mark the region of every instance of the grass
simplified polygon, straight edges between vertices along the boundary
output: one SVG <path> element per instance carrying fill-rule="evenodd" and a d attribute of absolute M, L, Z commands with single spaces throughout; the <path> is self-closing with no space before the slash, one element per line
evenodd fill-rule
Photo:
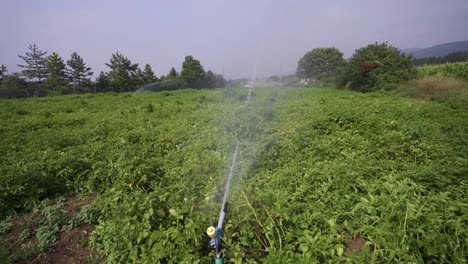
<path fill-rule="evenodd" d="M 0 120 L 6 125 L 1 127 L 0 151 L 5 154 L 0 159 L 0 208 L 2 217 L 38 207 L 42 199 L 77 193 L 98 193 L 90 215 L 100 215 L 90 244 L 110 263 L 135 262 L 174 262 L 203 263 L 212 261 L 213 255 L 206 248 L 208 238 L 205 231 L 211 219 L 216 218 L 219 210 L 224 175 L 227 171 L 236 140 L 240 140 L 241 144 L 223 235 L 226 261 L 283 263 L 300 262 L 463 262 L 467 252 L 468 222 L 466 129 L 468 124 L 466 107 L 454 107 L 450 103 L 415 99 L 380 93 L 363 94 L 346 91 L 308 88 L 282 88 L 278 89 L 256 89 L 250 103 L 245 102 L 246 89 L 190 90 L 143 94 L 103 94 L 0 101 Z M 349 246 L 353 239 L 366 242 L 356 250 Z"/>

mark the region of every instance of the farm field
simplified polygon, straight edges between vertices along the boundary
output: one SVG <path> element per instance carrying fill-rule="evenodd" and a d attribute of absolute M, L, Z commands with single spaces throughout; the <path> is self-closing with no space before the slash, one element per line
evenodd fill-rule
<path fill-rule="evenodd" d="M 468 62 L 460 62 L 458 63 L 450 63 L 435 65 L 427 65 L 421 66 L 416 68 L 417 72 L 417 77 L 422 78 L 430 76 L 434 76 L 436 75 L 456 79 L 468 80 Z"/>
<path fill-rule="evenodd" d="M 92 248 L 93 257 L 87 258 L 88 262 L 135 263 L 212 263 L 214 254 L 207 248 L 206 228 L 219 214 L 223 183 L 237 139 L 241 144 L 222 237 L 226 261 L 239 263 L 392 262 L 463 263 L 468 252 L 468 157 L 467 146 L 468 108 L 466 103 L 456 104 L 413 99 L 382 93 L 359 93 L 340 90 L 301 88 L 256 89 L 250 101 L 246 102 L 247 89 L 226 88 L 211 90 L 184 90 L 158 93 L 75 95 L 15 100 L 0 99 L 0 244 L 9 245 L 0 249 L 0 257 L 10 262 L 26 262 L 48 251 L 61 234 L 83 225 L 92 225 L 94 230 L 83 247 Z M 74 199 L 87 202 L 74 216 L 69 216 L 65 209 Z M 32 215 L 27 225 L 15 220 L 16 215 Z"/>

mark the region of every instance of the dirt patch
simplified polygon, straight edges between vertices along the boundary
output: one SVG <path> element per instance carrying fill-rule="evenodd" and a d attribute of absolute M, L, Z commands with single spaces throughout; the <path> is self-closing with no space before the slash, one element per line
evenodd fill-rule
<path fill-rule="evenodd" d="M 92 263 L 93 259 L 97 259 L 96 253 L 90 249 L 86 247 L 90 235 L 96 226 L 93 225 L 82 225 L 68 232 L 62 233 L 57 241 L 50 245 L 51 253 L 42 254 L 24 263 L 30 263 L 37 264 L 48 263 L 53 264 L 57 263 L 70 264 L 75 264 Z"/>
<path fill-rule="evenodd" d="M 71 217 L 73 216 L 80 211 L 83 206 L 89 204 L 96 198 L 96 194 L 92 194 L 90 195 L 85 197 L 81 197 L 78 195 L 73 196 L 68 199 L 65 203 L 64 208 L 64 213 L 68 216 L 66 217 Z"/>
<path fill-rule="evenodd" d="M 358 253 L 362 252 L 364 248 L 367 241 L 367 240 L 362 237 L 358 235 L 354 237 L 350 235 L 350 234 L 348 231 L 344 230 L 344 234 L 346 235 L 348 241 L 346 245 L 346 252 L 349 253 Z M 372 246 L 371 249 L 372 251 Z"/>
<path fill-rule="evenodd" d="M 37 230 L 43 223 L 43 212 L 40 210 L 35 212 L 26 213 L 11 220 L 12 226 L 11 231 L 0 238 L 9 244 L 10 251 L 17 263 L 63 263 L 67 264 L 82 263 L 93 263 L 97 262 L 97 254 L 92 250 L 87 247 L 90 235 L 95 228 L 95 225 L 82 222 L 78 222 L 76 226 L 69 231 L 60 232 L 55 242 L 48 244 L 47 249 L 41 254 L 38 246 L 39 242 L 35 235 Z M 56 214 L 61 216 L 59 221 L 63 224 L 74 217 L 81 211 L 82 207 L 89 204 L 95 199 L 96 195 L 94 194 L 89 196 L 83 197 L 76 195 L 61 200 L 54 201 L 51 205 L 61 204 Z M 26 238 L 21 235 L 24 230 L 29 230 L 30 236 Z"/>
<path fill-rule="evenodd" d="M 351 238 L 349 239 L 347 244 L 346 247 L 346 251 L 347 253 L 360 252 L 362 251 L 364 247 L 366 242 L 363 238 L 358 236 L 359 237 Z"/>
<path fill-rule="evenodd" d="M 33 224 L 32 220 L 38 218 L 40 214 L 37 212 L 30 212 L 32 213 L 27 213 L 17 217 L 11 220 L 12 228 L 10 232 L 9 232 L 5 235 L 3 237 L 6 241 L 13 242 L 14 242 L 18 239 L 20 234 L 23 230 L 25 226 L 31 225 Z"/>

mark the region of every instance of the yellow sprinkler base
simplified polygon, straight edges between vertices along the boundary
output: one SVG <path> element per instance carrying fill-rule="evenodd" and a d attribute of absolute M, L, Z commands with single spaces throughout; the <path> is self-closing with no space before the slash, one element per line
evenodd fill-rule
<path fill-rule="evenodd" d="M 215 227 L 211 226 L 209 228 L 208 226 L 207 233 L 210 238 L 215 238 L 216 236 L 216 231 Z"/>

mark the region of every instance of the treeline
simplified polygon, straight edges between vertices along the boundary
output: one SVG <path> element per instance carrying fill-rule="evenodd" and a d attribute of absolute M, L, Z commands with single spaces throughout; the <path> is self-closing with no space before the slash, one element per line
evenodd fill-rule
<path fill-rule="evenodd" d="M 141 69 L 138 63 L 134 63 L 121 53 L 117 52 L 112 55 L 109 61 L 105 64 L 110 70 L 106 72 L 101 71 L 95 81 L 91 80 L 93 73 L 92 69 L 86 65 L 83 59 L 77 52 L 73 52 L 67 62 L 58 54 L 54 52 L 49 55 L 38 48 L 36 44 L 28 45 L 28 51 L 23 55 L 18 55 L 22 62 L 18 65 L 22 70 L 18 73 L 9 74 L 5 65 L 0 65 L 0 97 L 16 98 L 36 96 L 59 95 L 77 93 L 118 92 L 131 92 L 145 85 L 157 82 L 161 82 L 160 89 L 207 88 L 223 87 L 227 84 L 224 77 L 209 70 L 205 71 L 199 60 L 190 56 L 186 56 L 179 74 L 173 66 L 168 74 L 157 77 L 148 63 Z"/>
<path fill-rule="evenodd" d="M 424 65 L 441 64 L 446 63 L 467 62 L 468 60 L 468 51 L 461 51 L 457 52 L 454 52 L 442 57 L 430 57 L 414 59 L 413 61 L 414 65 L 419 66 Z"/>
<path fill-rule="evenodd" d="M 336 48 L 320 48 L 314 49 L 308 52 L 299 60 L 297 70 L 297 76 L 306 80 L 305 85 L 316 85 L 322 82 L 329 84 L 333 83 L 339 87 L 364 92 L 379 90 L 390 90 L 395 88 L 400 83 L 407 81 L 416 77 L 416 71 L 411 56 L 407 56 L 398 49 L 385 42 L 371 44 L 356 50 L 350 59 L 343 59 L 343 53 Z"/>
<path fill-rule="evenodd" d="M 301 84 L 309 86 L 329 86 L 334 85 L 340 88 L 365 92 L 381 90 L 395 90 L 407 82 L 426 78 L 433 75 L 439 76 L 439 80 L 428 82 L 419 82 L 425 85 L 421 90 L 432 90 L 436 93 L 442 93 L 448 89 L 448 84 L 453 84 L 453 78 L 459 81 L 468 79 L 466 63 L 454 63 L 468 60 L 468 52 L 455 52 L 443 57 L 435 58 L 426 58 L 423 63 L 439 63 L 440 67 L 432 66 L 416 67 L 415 62 L 422 63 L 422 59 L 415 60 L 411 55 L 407 55 L 386 42 L 371 44 L 356 50 L 349 59 L 343 59 L 343 53 L 336 48 L 332 47 L 314 49 L 306 53 L 298 62 L 296 76 L 301 79 Z M 441 79 L 441 77 L 449 78 L 452 80 Z M 413 86 L 420 84 L 413 82 Z"/>

